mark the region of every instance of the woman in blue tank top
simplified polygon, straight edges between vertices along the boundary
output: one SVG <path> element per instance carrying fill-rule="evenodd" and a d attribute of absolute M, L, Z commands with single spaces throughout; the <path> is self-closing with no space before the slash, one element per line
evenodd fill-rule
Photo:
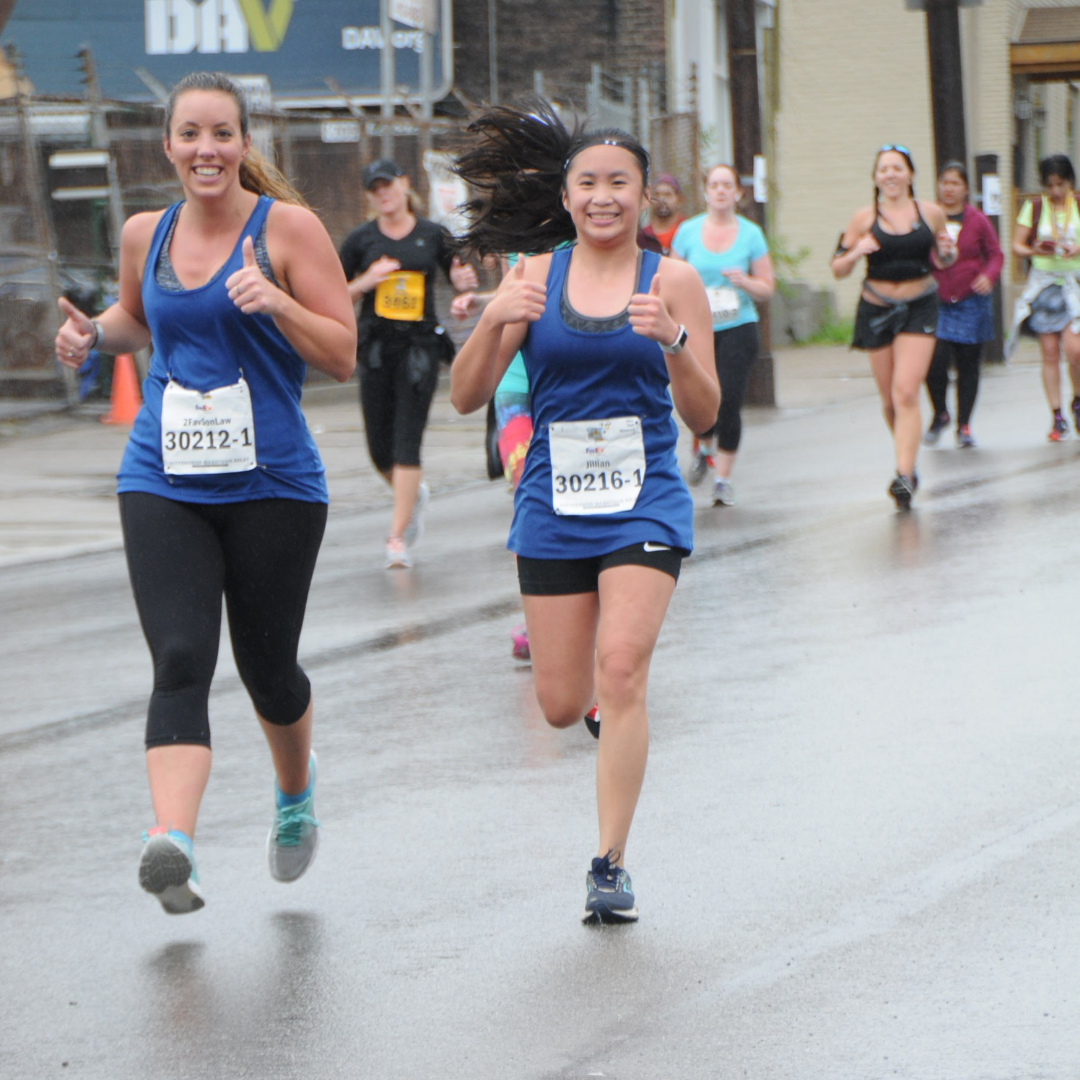
<path fill-rule="evenodd" d="M 344 382 L 355 366 L 356 327 L 343 272 L 329 235 L 289 184 L 252 149 L 244 93 L 225 76 L 196 72 L 176 85 L 166 111 L 164 147 L 184 190 L 184 201 L 161 212 L 136 214 L 123 226 L 119 302 L 93 321 L 62 300 L 66 321 L 56 337 L 60 362 L 77 368 L 92 347 L 116 354 L 153 346 L 152 363 L 118 477 L 125 548 L 135 599 L 155 668 L 146 729 L 146 760 L 156 824 L 145 837 L 138 880 L 173 915 L 204 907 L 192 850 L 196 819 L 211 765 L 208 696 L 218 650 L 222 598 L 224 594 L 236 664 L 269 744 L 275 771 L 276 806 L 267 846 L 271 874 L 279 881 L 294 881 L 309 867 L 319 841 L 313 803 L 312 703 L 310 683 L 297 662 L 297 647 L 310 583 L 326 520 L 327 496 L 321 461 L 298 404 L 308 363 Z"/>
<path fill-rule="evenodd" d="M 459 171 L 478 191 L 465 244 L 482 255 L 520 250 L 552 253 L 519 260 L 501 284 L 451 368 L 451 401 L 462 414 L 485 406 L 518 349 L 523 354 L 530 387 L 533 427 L 508 545 L 516 554 L 538 700 L 549 724 L 561 728 L 575 724 L 595 700 L 602 716 L 597 761 L 599 848 L 586 877 L 585 922 L 627 922 L 637 919 L 637 906 L 622 860 L 647 758 L 646 686 L 649 661 L 684 557 L 692 548 L 692 502 L 677 467 L 672 403 L 695 433 L 709 429 L 718 413 L 719 389 L 711 355 L 711 318 L 704 287 L 692 267 L 636 248 L 637 221 L 648 204 L 648 153 L 623 132 L 569 133 L 551 107 L 539 101 L 531 111 L 495 108 L 471 125 L 481 141 L 459 160 Z"/>

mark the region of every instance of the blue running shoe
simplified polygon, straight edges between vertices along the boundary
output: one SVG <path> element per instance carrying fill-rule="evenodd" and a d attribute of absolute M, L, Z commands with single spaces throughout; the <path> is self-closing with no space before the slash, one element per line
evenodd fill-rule
<path fill-rule="evenodd" d="M 199 887 L 191 841 L 185 834 L 160 827 L 143 834 L 144 845 L 139 866 L 139 883 L 143 889 L 158 899 L 167 914 L 193 913 L 206 905 Z"/>
<path fill-rule="evenodd" d="M 310 777 L 307 796 L 298 802 L 282 807 L 280 802 L 283 797 L 275 782 L 276 811 L 275 820 L 267 838 L 267 854 L 271 875 L 275 880 L 287 883 L 295 881 L 305 873 L 314 859 L 318 845 L 318 822 L 314 815 L 314 790 L 316 778 L 316 756 L 312 750 L 309 762 Z"/>
<path fill-rule="evenodd" d="M 603 857 L 593 858 L 591 870 L 585 875 L 588 894 L 582 922 L 586 924 L 619 924 L 637 921 L 638 913 L 630 877 L 625 870 L 610 863 L 611 851 Z"/>

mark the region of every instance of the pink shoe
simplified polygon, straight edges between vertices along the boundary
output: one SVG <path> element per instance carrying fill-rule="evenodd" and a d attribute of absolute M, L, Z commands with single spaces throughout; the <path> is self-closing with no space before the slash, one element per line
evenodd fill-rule
<path fill-rule="evenodd" d="M 531 658 L 529 643 L 526 628 L 522 626 L 514 629 L 511 633 L 512 645 L 512 654 L 514 658 L 528 662 Z"/>

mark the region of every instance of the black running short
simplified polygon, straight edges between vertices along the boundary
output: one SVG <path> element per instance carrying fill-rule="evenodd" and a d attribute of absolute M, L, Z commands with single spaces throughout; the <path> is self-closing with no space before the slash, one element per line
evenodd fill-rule
<path fill-rule="evenodd" d="M 874 304 L 861 297 L 857 309 L 851 348 L 870 351 L 886 347 L 900 334 L 935 335 L 937 330 L 939 303 L 937 291 L 933 291 L 925 295 L 900 305 L 886 306 Z"/>
<path fill-rule="evenodd" d="M 598 581 L 600 573 L 615 566 L 638 565 L 652 568 L 668 574 L 678 581 L 682 560 L 690 553 L 684 549 L 649 542 L 631 545 L 602 556 L 574 559 L 540 559 L 518 556 L 517 561 L 520 591 L 524 595 L 568 595 L 598 591 Z"/>

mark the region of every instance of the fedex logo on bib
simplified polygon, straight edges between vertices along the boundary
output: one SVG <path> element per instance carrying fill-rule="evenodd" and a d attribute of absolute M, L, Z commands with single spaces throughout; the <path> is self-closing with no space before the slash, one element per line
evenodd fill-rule
<path fill-rule="evenodd" d="M 552 499 L 554 512 L 561 515 L 598 515 L 624 512 L 634 507 L 643 482 L 646 466 L 640 417 L 633 416 L 601 420 L 589 420 L 551 423 L 548 428 L 550 458 L 552 471 Z"/>

